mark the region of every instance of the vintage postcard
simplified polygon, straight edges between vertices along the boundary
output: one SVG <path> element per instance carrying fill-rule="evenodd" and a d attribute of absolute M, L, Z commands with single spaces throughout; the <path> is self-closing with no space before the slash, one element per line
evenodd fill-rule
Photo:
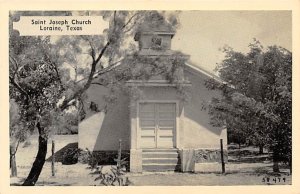
<path fill-rule="evenodd" d="M 160 2 L 161 6 L 148 2 L 136 3 L 137 7 L 130 7 L 128 3 L 122 4 L 90 2 L 86 4 L 78 2 L 73 5 L 57 2 L 46 8 L 46 3 L 14 5 L 4 2 L 1 15 L 7 23 L 1 27 L 7 36 L 3 38 L 1 54 L 5 59 L 2 64 L 2 93 L 7 94 L 2 101 L 6 124 L 2 126 L 1 139 L 3 143 L 1 168 L 2 172 L 0 194 L 15 193 L 28 188 L 33 192 L 43 192 L 44 188 L 35 186 L 49 186 L 44 192 L 50 192 L 52 187 L 59 191 L 80 192 L 73 186 L 92 186 L 93 192 L 104 192 L 103 188 L 110 188 L 109 192 L 124 192 L 120 189 L 114 191 L 111 186 L 126 186 L 136 192 L 152 192 L 160 188 L 159 192 L 198 192 L 206 190 L 212 192 L 249 192 L 300 193 L 297 183 L 297 165 L 299 161 L 295 114 L 298 109 L 296 101 L 299 58 L 296 54 L 299 41 L 299 24 L 299 1 L 252 3 L 246 1 L 238 5 L 224 0 L 219 3 L 191 2 L 189 8 L 182 8 L 183 2 L 179 2 L 169 7 L 167 2 Z M 141 186 L 150 186 L 146 191 Z"/>

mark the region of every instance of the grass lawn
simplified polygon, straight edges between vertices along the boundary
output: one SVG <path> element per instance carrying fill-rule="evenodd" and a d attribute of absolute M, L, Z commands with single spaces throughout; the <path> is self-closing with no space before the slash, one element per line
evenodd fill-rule
<path fill-rule="evenodd" d="M 281 168 L 281 173 L 277 175 L 272 174 L 272 165 L 267 154 L 263 155 L 254 155 L 252 150 L 257 151 L 253 148 L 244 148 L 237 153 L 236 150 L 229 150 L 229 161 L 226 165 L 226 174 L 212 173 L 190 173 L 168 172 L 155 173 L 151 172 L 137 173 L 127 173 L 126 175 L 133 186 L 144 186 L 148 185 L 155 186 L 159 185 L 162 186 L 208 185 L 268 185 L 291 184 L 292 180 L 287 167 L 282 165 Z M 42 172 L 36 185 L 72 186 L 79 185 L 98 185 L 99 182 L 94 180 L 96 176 L 93 173 L 88 167 L 88 165 L 79 163 L 72 165 L 63 165 L 59 162 L 56 162 L 55 167 L 56 173 L 55 177 L 51 177 L 51 162 L 46 161 Z M 26 143 L 26 146 L 22 145 L 20 146 L 16 156 L 18 172 L 18 177 L 11 177 L 11 185 L 21 185 L 29 172 L 37 150 L 37 137 L 32 137 L 30 143 Z M 59 150 L 69 144 L 77 142 L 77 135 L 60 135 L 55 137 L 56 146 L 56 150 Z M 49 141 L 47 157 L 48 159 L 51 153 L 51 140 Z M 109 170 L 109 166 L 107 166 L 105 170 Z"/>

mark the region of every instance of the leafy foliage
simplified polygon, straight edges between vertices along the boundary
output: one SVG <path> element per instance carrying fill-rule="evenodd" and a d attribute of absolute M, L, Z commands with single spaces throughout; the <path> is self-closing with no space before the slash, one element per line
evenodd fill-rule
<path fill-rule="evenodd" d="M 239 136 L 241 141 L 247 141 L 255 145 L 262 145 L 267 147 L 273 151 L 273 159 L 276 161 L 291 161 L 292 105 L 292 53 L 282 47 L 274 46 L 270 46 L 265 51 L 259 41 L 255 40 L 249 46 L 250 52 L 246 54 L 234 51 L 232 48 L 224 47 L 225 58 L 217 68 L 221 79 L 226 83 L 218 83 L 212 80 L 207 80 L 207 87 L 211 89 L 217 89 L 222 91 L 223 97 L 218 99 L 214 98 L 209 106 L 209 112 L 211 115 L 211 123 L 216 126 L 227 126 L 229 133 Z"/>
<path fill-rule="evenodd" d="M 95 179 L 95 181 L 100 180 L 100 185 L 111 186 L 128 186 L 130 183 L 131 182 L 127 179 L 129 178 L 125 176 L 126 172 L 126 164 L 128 163 L 126 158 L 120 159 L 118 158 L 113 160 L 116 162 L 117 162 L 117 166 L 112 166 L 110 167 L 108 172 L 103 170 L 103 166 L 95 166 L 91 169 L 96 169 L 95 174 L 96 172 L 97 176 Z M 120 157 L 122 156 L 120 155 L 119 155 Z"/>
<path fill-rule="evenodd" d="M 80 151 L 76 148 L 68 148 L 64 153 L 62 159 L 62 164 L 66 165 L 70 165 L 75 164 L 78 162 L 79 152 Z"/>
<path fill-rule="evenodd" d="M 63 127 L 73 125 L 73 119 L 64 120 L 63 117 L 68 116 L 68 112 L 73 110 L 83 118 L 84 118 L 83 106 L 85 97 L 85 91 L 93 84 L 97 84 L 106 87 L 110 90 L 110 94 L 106 98 L 109 103 L 115 100 L 116 92 L 120 87 L 124 81 L 137 77 L 147 79 L 159 63 L 152 59 L 142 59 L 152 64 L 151 68 L 136 69 L 127 66 L 119 67 L 120 61 L 125 61 L 132 56 L 136 57 L 137 46 L 132 39 L 133 35 L 139 31 L 142 24 L 148 24 L 152 27 L 159 26 L 163 23 L 175 28 L 178 24 L 176 14 L 164 12 L 150 11 L 96 11 L 84 12 L 80 11 L 68 12 L 55 12 L 19 11 L 21 12 L 10 12 L 10 38 L 9 42 L 10 54 L 9 74 L 10 86 L 10 98 L 15 100 L 19 107 L 20 117 L 24 122 L 23 131 L 32 131 L 37 127 L 39 134 L 39 151 L 30 173 L 24 184 L 29 185 L 35 184 L 42 168 L 44 161 L 45 154 L 48 136 Z M 17 32 L 12 29 L 12 23 L 18 19 L 22 15 L 73 15 L 98 15 L 103 17 L 109 24 L 108 29 L 105 29 L 102 34 L 93 36 L 61 36 L 56 38 L 39 36 L 33 37 L 20 36 Z M 136 68 L 138 67 L 138 63 L 133 63 Z M 174 68 L 170 68 L 172 72 L 176 72 Z M 93 83 L 97 77 L 99 82 Z M 173 56 L 173 60 L 179 60 Z M 141 59 L 137 57 L 135 62 Z M 164 65 L 169 60 L 165 60 Z"/>
<path fill-rule="evenodd" d="M 10 104 L 9 115 L 9 129 L 10 139 L 11 143 L 15 143 L 17 141 L 22 142 L 26 140 L 27 135 L 28 135 L 26 130 L 23 130 L 23 126 L 24 124 L 21 119 L 20 114 L 20 110 L 17 103 L 12 99 L 11 99 L 9 103 Z"/>
<path fill-rule="evenodd" d="M 173 54 L 169 55 L 148 56 L 140 55 L 137 52 L 133 55 L 126 58 L 123 62 L 122 67 L 117 69 L 115 77 L 117 78 L 122 78 L 127 81 L 127 80 L 131 80 L 148 81 L 154 79 L 161 78 L 159 79 L 167 80 L 170 84 L 174 84 L 179 97 L 184 101 L 187 101 L 189 96 L 189 92 L 185 86 L 184 88 L 184 80 L 183 71 L 184 65 L 187 59 L 185 55 L 179 52 L 174 52 Z M 129 91 L 131 98 L 136 99 L 143 98 L 143 92 L 137 87 L 125 87 L 125 91 Z M 123 83 L 120 87 L 124 86 Z"/>
<path fill-rule="evenodd" d="M 128 178 L 129 177 L 124 176 L 126 171 L 122 168 L 118 168 L 114 166 L 111 166 L 110 171 L 111 172 L 103 172 L 103 166 L 101 166 L 96 168 L 97 178 L 96 176 L 95 181 L 100 181 L 99 183 L 100 185 L 109 186 L 129 186 L 130 182 Z"/>
<path fill-rule="evenodd" d="M 9 123 L 10 147 L 10 160 L 11 176 L 17 176 L 17 175 L 16 154 L 18 150 L 20 143 L 25 141 L 28 135 L 28 131 L 24 130 L 23 129 L 24 124 L 20 116 L 20 110 L 18 104 L 12 99 L 10 99 L 9 104 L 10 105 L 9 112 Z"/>
<path fill-rule="evenodd" d="M 97 155 L 93 154 L 93 152 L 86 148 L 86 151 L 83 151 L 81 152 L 85 154 L 80 154 L 81 160 L 83 163 L 87 163 L 91 169 L 96 169 L 98 165 L 98 161 L 96 156 Z"/>

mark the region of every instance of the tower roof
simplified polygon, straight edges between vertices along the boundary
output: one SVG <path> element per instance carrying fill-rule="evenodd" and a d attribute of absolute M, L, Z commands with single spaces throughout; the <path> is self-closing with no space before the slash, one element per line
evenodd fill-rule
<path fill-rule="evenodd" d="M 134 38 L 136 41 L 139 40 L 141 34 L 167 34 L 172 36 L 170 37 L 173 37 L 175 33 L 175 31 L 171 24 L 170 24 L 166 22 L 161 22 L 163 23 L 155 24 L 152 23 L 148 24 L 143 23 L 145 24 L 140 25 L 136 33 Z"/>

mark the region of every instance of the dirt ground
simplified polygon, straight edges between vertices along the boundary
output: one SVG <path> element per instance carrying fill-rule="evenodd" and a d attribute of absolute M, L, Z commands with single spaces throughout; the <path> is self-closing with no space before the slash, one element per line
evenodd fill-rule
<path fill-rule="evenodd" d="M 211 185 L 267 185 L 290 184 L 292 183 L 292 179 L 287 168 L 283 166 L 281 169 L 281 173 L 277 175 L 272 174 L 272 164 L 268 159 L 268 154 L 257 156 L 253 155 L 245 148 L 236 153 L 237 152 L 229 152 L 229 161 L 226 165 L 226 174 L 214 173 L 189 173 L 169 172 L 153 173 L 155 172 L 133 173 L 128 173 L 124 176 L 127 176 L 132 186 L 164 186 Z M 99 185 L 99 181 L 94 181 L 96 176 L 88 167 L 88 165 L 79 163 L 71 165 L 63 165 L 59 162 L 55 162 L 55 176 L 51 177 L 51 162 L 47 161 L 44 166 L 43 170 L 36 185 L 45 186 L 51 185 L 58 186 L 78 186 L 91 185 L 89 186 Z M 18 172 L 18 177 L 11 177 L 11 185 L 21 185 L 28 174 L 31 166 L 34 160 L 35 155 L 37 151 L 37 138 L 32 136 L 30 143 L 26 143 L 20 146 L 16 156 Z M 77 135 L 60 135 L 55 137 L 56 149 L 59 150 L 69 144 L 77 142 Z M 50 139 L 48 149 L 47 158 L 49 158 L 51 154 L 51 141 Z M 106 166 L 107 170 L 109 170 L 110 166 Z"/>

